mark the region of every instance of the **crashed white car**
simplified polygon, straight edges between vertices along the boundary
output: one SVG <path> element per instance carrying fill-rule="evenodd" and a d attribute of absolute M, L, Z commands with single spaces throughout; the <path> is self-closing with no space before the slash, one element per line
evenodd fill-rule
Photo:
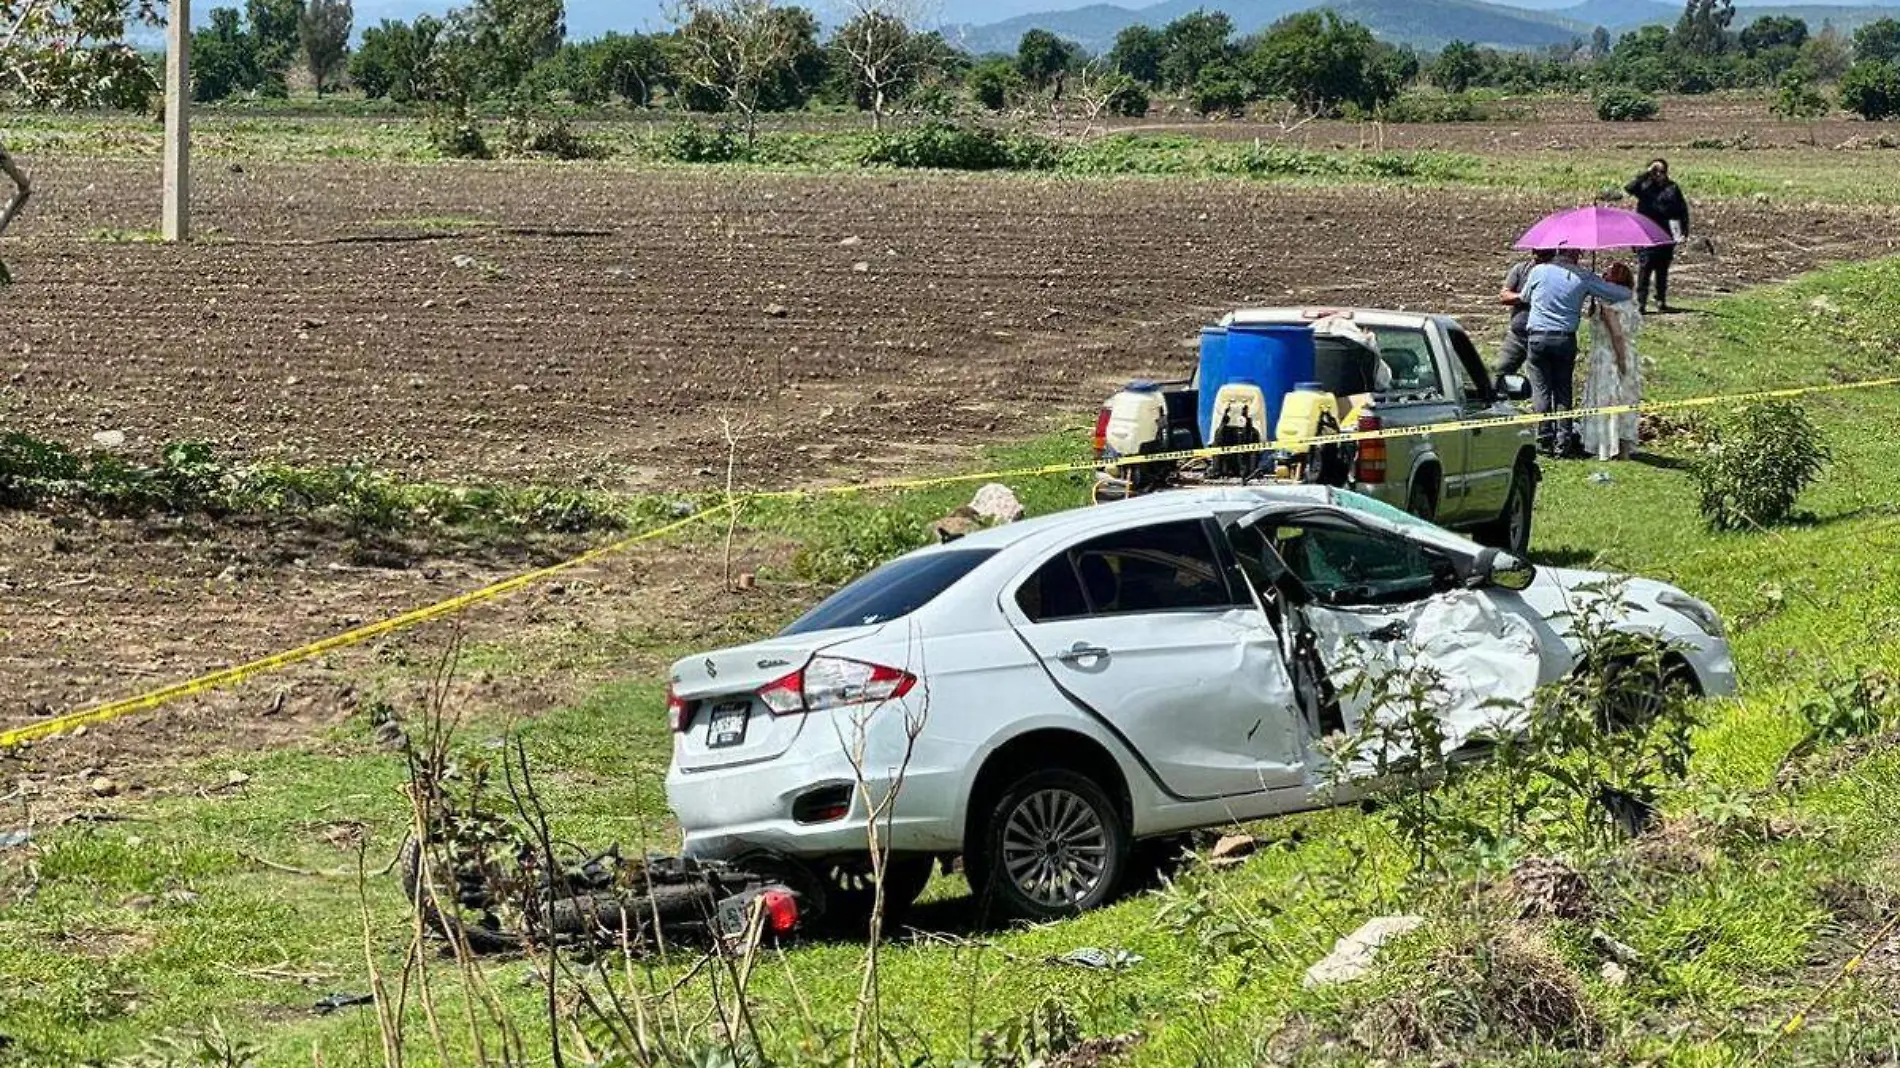
<path fill-rule="evenodd" d="M 1355 687 L 1329 685 L 1351 670 L 1347 648 L 1433 665 L 1449 689 L 1442 717 L 1454 742 L 1497 722 L 1496 697 L 1519 699 L 1575 670 L 1580 656 L 1566 622 L 1580 591 L 1611 579 L 1599 573 L 1534 567 L 1355 493 L 1319 487 L 1269 486 L 1173 492 L 1006 525 L 908 554 L 848 585 L 769 641 L 682 659 L 672 668 L 669 704 L 676 743 L 666 787 L 690 856 L 725 860 L 777 858 L 819 874 L 834 909 L 848 908 L 867 853 L 866 814 L 902 782 L 880 829 L 893 858 L 886 875 L 886 902 L 906 903 L 922 890 L 935 860 L 960 855 L 972 885 L 995 910 L 1029 919 L 1060 916 L 1100 904 L 1118 889 L 1139 840 L 1317 807 L 1332 800 L 1320 738 L 1356 727 Z M 1615 627 L 1666 647 L 1669 670 L 1702 696 L 1733 693 L 1736 674 L 1720 620 L 1710 606 L 1660 581 L 1626 580 Z"/>

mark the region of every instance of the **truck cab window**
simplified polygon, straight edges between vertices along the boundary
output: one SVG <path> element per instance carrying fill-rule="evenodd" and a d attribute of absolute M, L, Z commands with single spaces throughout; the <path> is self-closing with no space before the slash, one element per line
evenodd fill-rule
<path fill-rule="evenodd" d="M 1392 374 L 1391 392 L 1411 394 L 1443 393 L 1444 389 L 1429 339 L 1422 330 L 1409 328 L 1375 327 L 1371 329 L 1377 337 L 1380 355 Z"/>

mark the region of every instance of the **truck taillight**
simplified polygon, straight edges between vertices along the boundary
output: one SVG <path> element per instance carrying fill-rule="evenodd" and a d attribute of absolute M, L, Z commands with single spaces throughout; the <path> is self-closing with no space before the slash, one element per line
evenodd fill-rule
<path fill-rule="evenodd" d="M 1111 408 L 1104 405 L 1099 412 L 1093 435 L 1093 445 L 1094 453 L 1097 458 L 1102 458 L 1106 450 L 1107 444 L 1108 429 L 1111 418 Z"/>
<path fill-rule="evenodd" d="M 1357 461 L 1355 475 L 1356 481 L 1363 484 L 1383 484 L 1387 479 L 1387 444 L 1383 438 L 1362 440 L 1357 443 Z M 1360 432 L 1374 432 L 1382 429 L 1381 419 L 1373 415 L 1364 415 L 1359 419 L 1356 430 Z"/>
<path fill-rule="evenodd" d="M 666 697 L 670 730 L 680 732 L 685 730 L 688 722 L 688 702 L 676 694 L 671 684 L 669 684 Z"/>
<path fill-rule="evenodd" d="M 765 686 L 758 691 L 759 698 L 776 716 L 823 711 L 855 705 L 880 703 L 901 698 L 915 686 L 917 677 L 900 669 L 842 658 L 815 656 L 808 665 Z"/>

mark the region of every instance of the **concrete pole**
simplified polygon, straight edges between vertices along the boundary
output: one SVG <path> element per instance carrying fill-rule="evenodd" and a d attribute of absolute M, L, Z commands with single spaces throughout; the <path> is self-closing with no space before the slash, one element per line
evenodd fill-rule
<path fill-rule="evenodd" d="M 167 35 L 166 97 L 163 178 L 164 195 L 162 237 L 170 243 L 190 240 L 189 110 L 190 106 L 190 19 L 189 0 L 168 0 L 169 17 Z"/>

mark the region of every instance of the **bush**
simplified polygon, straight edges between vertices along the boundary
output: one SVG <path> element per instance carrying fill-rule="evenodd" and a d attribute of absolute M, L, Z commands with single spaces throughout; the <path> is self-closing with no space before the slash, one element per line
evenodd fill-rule
<path fill-rule="evenodd" d="M 730 126 L 723 124 L 711 129 L 689 121 L 682 121 L 672 127 L 660 145 L 660 153 L 665 159 L 685 163 L 714 163 L 733 162 L 744 156 L 745 150 L 743 143 Z"/>
<path fill-rule="evenodd" d="M 1900 65 L 1882 61 L 1864 61 L 1854 65 L 1841 80 L 1839 91 L 1841 106 L 1869 121 L 1880 121 L 1900 117 Z"/>
<path fill-rule="evenodd" d="M 1214 64 L 1204 69 L 1192 88 L 1189 101 L 1195 111 L 1204 116 L 1223 115 L 1238 115 L 1243 111 L 1251 95 L 1248 84 L 1236 70 L 1223 64 Z"/>
<path fill-rule="evenodd" d="M 1782 76 L 1777 92 L 1770 104 L 1771 113 L 1786 120 L 1811 120 L 1825 117 L 1832 110 L 1832 105 L 1826 95 L 1814 86 L 1810 80 L 1797 71 L 1790 71 Z"/>
<path fill-rule="evenodd" d="M 1502 111 L 1493 100 L 1468 92 L 1452 93 L 1408 93 L 1372 111 L 1355 104 L 1348 104 L 1342 110 L 1342 116 L 1351 121 L 1377 120 L 1404 124 L 1471 123 L 1494 121 L 1502 117 Z"/>
<path fill-rule="evenodd" d="M 434 117 L 430 123 L 429 138 L 432 146 L 442 157 L 459 159 L 492 159 L 492 153 L 477 121 L 465 112 L 458 114 L 445 114 Z"/>
<path fill-rule="evenodd" d="M 910 169 L 983 170 L 1034 170 L 1054 167 L 1061 159 L 1060 146 L 1048 139 L 1026 134 L 1004 134 L 988 127 L 933 120 L 900 131 L 883 134 L 872 141 L 861 158 L 861 163 Z"/>
<path fill-rule="evenodd" d="M 1736 530 L 1776 524 L 1788 519 L 1800 494 L 1813 483 L 1832 456 L 1821 435 L 1800 404 L 1777 400 L 1748 405 L 1729 419 L 1712 424 L 1702 453 L 1691 469 L 1700 493 L 1700 511 L 1708 525 L 1715 530 Z"/>
<path fill-rule="evenodd" d="M 991 111 L 1001 111 L 1007 108 L 1013 95 L 1022 88 L 1022 80 L 1011 63 L 1000 61 L 980 63 L 968 76 L 966 83 L 972 96 L 979 105 Z"/>
<path fill-rule="evenodd" d="M 597 159 L 605 157 L 603 149 L 579 136 L 566 121 L 558 119 L 551 123 L 524 121 L 510 130 L 515 149 L 521 154 L 543 156 L 567 161 Z"/>
<path fill-rule="evenodd" d="M 1124 78 L 1108 97 L 1107 109 L 1110 114 L 1128 118 L 1141 118 L 1147 115 L 1151 106 L 1150 94 L 1143 86 L 1131 79 Z"/>
<path fill-rule="evenodd" d="M 1660 115 L 1660 106 L 1654 98 L 1637 90 L 1617 85 L 1602 92 L 1596 99 L 1596 109 L 1599 120 L 1609 122 L 1636 122 L 1653 120 Z"/>

